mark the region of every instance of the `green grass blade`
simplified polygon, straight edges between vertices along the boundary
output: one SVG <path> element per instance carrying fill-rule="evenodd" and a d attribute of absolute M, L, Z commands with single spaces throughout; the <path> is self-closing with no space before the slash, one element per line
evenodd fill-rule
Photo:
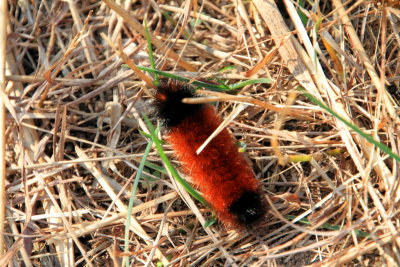
<path fill-rule="evenodd" d="M 136 175 L 132 189 L 132 191 L 128 207 L 126 223 L 125 229 L 124 246 L 124 252 L 127 253 L 129 252 L 129 230 L 131 221 L 132 211 L 133 206 L 136 192 L 139 181 L 142 174 L 143 169 L 145 165 L 146 160 L 152 146 L 153 142 L 153 141 L 150 140 L 146 147 L 144 154 L 141 161 L 137 172 Z M 125 256 L 125 266 L 128 267 L 130 266 L 129 260 L 129 256 Z"/>
<path fill-rule="evenodd" d="M 382 151 L 389 155 L 392 158 L 399 162 L 400 162 L 400 156 L 392 151 L 391 149 L 382 143 L 376 140 L 370 135 L 362 131 L 359 127 L 352 123 L 346 120 L 337 113 L 331 109 L 312 95 L 304 90 L 305 89 L 300 89 L 301 92 L 311 101 L 325 110 L 333 116 L 340 120 L 350 128 L 356 132 L 364 138 L 370 143 L 375 145 L 376 146 Z"/>
<path fill-rule="evenodd" d="M 232 65 L 228 65 L 230 66 L 227 66 L 217 71 L 221 73 L 228 71 L 237 69 L 236 68 L 236 66 Z"/>
<path fill-rule="evenodd" d="M 297 11 L 302 22 L 304 26 L 306 26 L 308 21 L 308 17 L 305 14 L 299 7 L 297 10 Z M 305 4 L 305 0 L 300 0 L 298 3 L 300 7 L 304 8 Z"/>
<path fill-rule="evenodd" d="M 230 90 L 232 90 L 244 87 L 245 86 L 253 84 L 262 84 L 271 83 L 271 79 L 267 78 L 261 78 L 257 79 L 247 80 L 245 81 L 229 85 Z"/>
<path fill-rule="evenodd" d="M 209 206 L 209 205 L 205 199 L 204 199 L 200 193 L 199 193 L 192 187 L 190 185 L 187 181 L 183 179 L 172 165 L 165 153 L 162 147 L 160 138 L 159 140 L 158 138 L 154 126 L 147 117 L 145 115 L 144 119 L 147 126 L 150 131 L 152 140 L 154 143 L 162 161 L 173 177 L 186 191 L 196 199 L 202 203 L 207 206 Z"/>
<path fill-rule="evenodd" d="M 166 174 L 167 174 L 167 173 L 165 169 L 165 168 L 162 167 L 147 161 L 146 160 L 145 166 L 150 168 L 161 173 Z"/>
<path fill-rule="evenodd" d="M 166 72 L 141 66 L 138 66 L 138 68 L 144 71 L 146 71 L 150 73 L 157 74 L 161 76 L 173 79 L 184 82 L 192 82 L 193 85 L 211 90 L 216 91 L 228 91 L 237 89 L 243 87 L 247 85 L 263 83 L 271 83 L 271 79 L 265 78 L 254 79 L 228 85 L 223 84 L 217 85 L 191 79 Z"/>
<path fill-rule="evenodd" d="M 147 20 L 144 20 L 145 28 L 145 36 L 147 41 L 147 45 L 149 54 L 149 58 L 151 65 L 152 69 L 156 69 L 153 53 L 150 36 L 149 31 L 147 24 Z M 159 85 L 159 78 L 157 74 L 155 72 L 154 75 L 154 83 L 156 86 Z"/>
<path fill-rule="evenodd" d="M 145 67 L 141 66 L 138 66 L 138 68 L 144 71 L 146 71 L 150 73 L 155 73 L 161 76 L 165 77 L 184 82 L 192 82 L 193 85 L 197 86 L 216 91 L 227 91 L 226 86 L 211 84 L 199 81 L 194 81 L 188 78 L 180 76 L 170 73 Z"/>
<path fill-rule="evenodd" d="M 322 229 L 326 229 L 335 231 L 339 231 L 342 229 L 341 226 L 329 224 L 330 223 L 323 223 L 322 225 L 317 228 Z M 369 233 L 356 229 L 354 229 L 355 234 L 360 237 L 369 237 L 370 235 Z M 297 222 L 309 225 L 311 225 L 311 222 L 305 218 L 303 218 L 297 221 Z M 296 216 L 291 215 L 287 215 L 286 218 L 290 220 L 292 220 L 296 218 Z"/>

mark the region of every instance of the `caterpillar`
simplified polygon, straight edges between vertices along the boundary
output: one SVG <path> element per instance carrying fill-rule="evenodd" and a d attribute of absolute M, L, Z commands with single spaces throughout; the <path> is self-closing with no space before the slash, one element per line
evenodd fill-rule
<path fill-rule="evenodd" d="M 187 175 L 191 177 L 192 182 L 214 209 L 219 220 L 229 228 L 244 229 L 250 229 L 264 218 L 266 213 L 266 204 L 263 196 L 260 182 L 256 179 L 252 169 L 238 150 L 233 138 L 229 133 L 227 129 L 223 129 L 205 148 L 201 153 L 196 154 L 196 150 L 209 137 L 222 121 L 213 106 L 208 104 L 188 104 L 182 103 L 182 99 L 196 97 L 193 86 L 177 82 L 162 82 L 157 88 L 154 104 L 157 116 L 161 121 L 166 131 L 166 141 L 171 145 L 176 157 L 180 161 L 182 170 Z"/>

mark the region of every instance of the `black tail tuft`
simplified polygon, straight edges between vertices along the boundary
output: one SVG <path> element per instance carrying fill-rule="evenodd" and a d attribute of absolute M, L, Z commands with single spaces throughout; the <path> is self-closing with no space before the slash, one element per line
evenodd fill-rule
<path fill-rule="evenodd" d="M 262 195 L 258 192 L 248 191 L 243 193 L 241 197 L 235 201 L 230 205 L 229 210 L 236 216 L 239 223 L 247 228 L 248 228 L 260 221 L 265 217 L 266 211 L 266 204 L 262 197 Z"/>
<path fill-rule="evenodd" d="M 182 120 L 196 113 L 204 105 L 200 104 L 188 104 L 182 103 L 182 98 L 188 98 L 197 97 L 192 86 L 177 82 L 173 81 L 168 82 L 164 82 L 159 85 L 157 89 L 156 98 L 154 105 L 156 109 L 156 113 L 157 117 L 161 120 L 164 126 L 168 128 L 178 125 Z"/>

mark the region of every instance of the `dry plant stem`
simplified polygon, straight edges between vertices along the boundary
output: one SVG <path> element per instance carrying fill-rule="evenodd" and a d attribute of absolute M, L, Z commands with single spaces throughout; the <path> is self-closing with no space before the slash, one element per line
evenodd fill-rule
<path fill-rule="evenodd" d="M 292 74 L 296 79 L 304 88 L 315 96 L 320 98 L 320 94 L 315 86 L 312 78 L 303 61 L 296 52 L 296 48 L 291 37 L 289 39 L 284 45 L 280 47 L 279 51 L 281 56 L 288 68 Z M 274 0 L 252 0 L 257 9 L 259 13 L 268 27 L 274 40 L 275 44 L 279 44 L 282 38 L 284 38 L 288 35 L 292 34 L 286 25 L 278 8 L 276 5 Z"/>
<path fill-rule="evenodd" d="M 331 232 L 325 231 L 327 232 L 322 231 L 318 231 L 306 228 L 295 224 L 285 218 L 284 217 L 276 208 L 273 203 L 271 199 L 267 196 L 266 198 L 270 207 L 271 207 L 272 211 L 269 212 L 286 223 L 286 225 L 290 226 L 295 229 L 302 233 L 307 233 L 311 235 L 315 235 L 338 238 L 339 236 L 343 236 L 346 234 L 345 231 L 329 231 Z"/>
<path fill-rule="evenodd" d="M 352 260 L 360 256 L 377 249 L 379 245 L 386 245 L 391 243 L 394 239 L 399 237 L 399 233 L 395 235 L 387 234 L 379 238 L 379 240 L 374 242 L 370 241 L 365 241 L 355 246 L 348 248 L 339 255 L 335 257 L 331 257 L 323 261 L 308 265 L 306 265 L 310 267 L 329 266 L 342 266 Z M 391 265 L 394 266 L 396 265 Z"/>
<path fill-rule="evenodd" d="M 334 197 L 334 193 L 331 193 L 325 197 L 317 203 L 315 204 L 313 208 L 309 209 L 298 216 L 293 220 L 291 221 L 297 221 L 311 214 L 317 209 L 323 207 L 328 201 Z M 271 252 L 276 252 L 284 249 L 288 247 L 296 244 L 301 241 L 305 236 L 306 238 L 306 234 L 305 232 L 301 232 L 300 234 L 293 239 L 286 243 L 269 249 L 268 251 Z M 343 189 L 349 184 L 355 179 L 359 178 L 360 174 L 357 174 L 357 175 L 345 181 L 345 183 L 338 187 L 337 191 L 345 190 Z M 276 234 L 281 232 L 285 229 L 289 227 L 289 226 L 290 225 L 286 224 L 275 230 L 273 234 Z M 270 201 L 270 199 L 267 200 Z M 325 222 L 324 220 L 323 223 Z"/>
<path fill-rule="evenodd" d="M 96 96 L 121 82 L 130 77 L 133 73 L 133 71 L 129 70 L 126 71 L 112 78 L 105 83 L 101 86 L 94 90 L 73 101 L 67 103 L 66 106 L 71 106 L 75 105 L 92 98 Z"/>
<path fill-rule="evenodd" d="M 5 246 L 4 233 L 6 232 L 5 225 L 6 199 L 5 183 L 6 179 L 6 160 L 5 156 L 6 140 L 6 121 L 5 106 L 4 101 L 2 96 L 0 102 L 0 257 L 5 253 Z M 6 53 L 7 36 L 8 14 L 8 1 L 1 1 L 0 8 L 0 18 L 1 22 L 0 29 L 0 74 L 1 94 L 5 93 L 6 85 L 6 59 L 7 51 Z"/>
<path fill-rule="evenodd" d="M 47 83 L 45 83 L 45 87 L 43 92 L 40 97 L 40 101 L 38 105 L 39 107 L 43 107 L 43 102 L 46 100 L 48 93 L 56 88 L 61 87 L 62 84 L 58 84 L 53 87 L 53 78 L 57 76 L 71 56 L 72 53 L 82 41 L 85 37 L 85 34 L 89 20 L 90 15 L 85 21 L 85 23 L 81 30 L 73 37 L 68 47 L 62 57 L 53 64 L 43 73 L 43 77 L 46 79 Z"/>
<path fill-rule="evenodd" d="M 219 101 L 234 101 L 252 104 L 270 110 L 277 112 L 286 114 L 288 116 L 292 116 L 299 119 L 313 121 L 315 119 L 305 114 L 303 116 L 299 110 L 293 110 L 289 108 L 285 108 L 276 107 L 263 101 L 251 97 L 230 95 L 229 94 L 199 89 L 201 90 L 196 90 L 196 93 L 213 96 L 216 98 L 199 98 L 201 97 L 191 99 L 187 98 L 183 99 L 183 103 L 196 104 L 201 103 L 205 103 Z"/>
<path fill-rule="evenodd" d="M 97 229 L 105 228 L 106 227 L 120 223 L 124 223 L 128 212 L 120 212 L 122 213 L 115 214 L 111 216 L 104 218 L 100 220 L 94 221 L 89 224 L 85 223 L 80 223 L 72 226 L 76 230 L 72 233 L 62 233 L 58 236 L 60 239 L 69 238 L 73 235 L 75 235 L 79 237 L 85 235 L 89 234 Z M 134 207 L 132 210 L 132 214 L 135 214 L 151 208 L 161 203 L 166 202 L 172 199 L 176 199 L 177 195 L 176 191 L 163 196 Z M 102 211 L 98 211 L 100 215 L 104 216 L 106 214 Z M 55 216 L 61 216 L 65 214 L 55 214 Z M 46 237 L 42 239 L 47 239 Z"/>
<path fill-rule="evenodd" d="M 21 156 L 17 162 L 20 165 L 19 170 L 23 168 L 22 166 L 26 163 L 22 160 L 26 157 L 34 158 L 33 152 L 35 144 L 39 143 L 36 131 L 27 127 L 21 126 L 19 132 L 23 137 L 23 143 L 20 139 L 13 148 L 13 151 L 17 154 L 21 154 Z M 24 259 L 26 254 L 24 246 L 21 246 L 21 243 L 25 244 L 29 244 L 31 242 L 24 238 L 18 239 L 16 235 L 14 239 L 14 243 L 8 251 L 8 255 L 12 257 L 14 253 L 20 251 L 23 258 L 25 264 L 29 264 L 29 260 Z M 13 53 L 7 53 L 7 66 L 9 66 L 6 71 L 9 75 L 11 69 L 15 69 L 16 65 L 16 61 L 14 57 Z M 12 87 L 14 96 L 18 97 L 22 94 L 23 90 L 22 84 L 18 82 L 13 83 L 9 83 Z M 32 206 L 27 205 L 24 212 L 27 217 L 27 223 L 32 212 Z M 29 192 L 29 187 L 25 181 L 26 177 L 23 176 L 21 189 L 22 187 L 25 192 Z M 29 204 L 29 196 L 24 196 L 26 204 Z M 32 120 L 25 120 L 29 125 L 33 125 Z M 7 99 L 4 94 L 3 99 Z M 14 105 L 14 100 L 10 102 Z M 4 266 L 1 263 L 0 266 Z"/>
<path fill-rule="evenodd" d="M 198 72 L 192 72 L 178 71 L 168 72 L 166 73 L 171 73 L 180 76 L 184 76 L 188 78 L 198 78 L 200 75 L 204 78 L 216 78 L 232 80 L 242 80 L 247 78 L 246 76 L 236 73 L 227 73 L 211 72 L 206 75 L 202 73 Z M 76 78 L 72 79 L 66 78 L 60 78 L 56 77 L 53 81 L 61 83 L 66 86 L 88 86 L 93 85 L 97 86 L 105 84 L 109 80 L 89 79 L 82 79 Z M 30 75 L 7 75 L 6 78 L 8 81 L 23 82 L 32 83 L 41 82 L 45 81 L 45 77 Z M 133 86 L 141 84 L 141 81 L 122 81 L 121 83 L 126 86 Z"/>
<path fill-rule="evenodd" d="M 148 86 L 153 87 L 154 87 L 154 85 L 152 81 L 144 72 L 140 70 L 132 60 L 125 54 L 120 46 L 118 47 L 103 33 L 101 33 L 101 37 L 105 40 L 122 59 L 126 65 L 127 64 L 143 81 L 145 81 Z M 146 88 L 145 92 L 148 96 L 152 96 L 152 95 Z"/>
<path fill-rule="evenodd" d="M 324 42 L 328 43 L 331 47 L 333 49 L 339 54 L 343 56 L 346 60 L 360 72 L 362 71 L 362 66 L 360 65 L 351 58 L 346 51 L 342 50 L 338 44 L 336 43 L 334 39 L 331 35 L 326 29 L 322 29 L 320 32 L 321 37 Z"/>
<path fill-rule="evenodd" d="M 248 33 L 249 33 L 251 38 L 253 42 L 253 44 L 256 49 L 259 58 L 262 58 L 262 53 L 258 43 L 255 35 L 253 31 L 249 16 L 245 7 L 242 0 L 235 0 L 237 3 L 237 10 L 242 19 L 245 21 Z"/>
<path fill-rule="evenodd" d="M 386 189 L 390 188 L 393 183 L 392 175 L 390 171 L 380 158 L 378 151 L 371 152 L 371 145 L 365 142 L 364 139 L 354 135 L 352 136 L 347 126 L 337 118 L 335 118 L 335 122 L 341 133 L 342 139 L 346 145 L 346 147 L 359 171 L 365 175 L 366 175 L 362 161 L 362 156 L 358 149 L 356 144 L 361 145 L 364 153 L 369 157 L 380 162 L 374 169 L 385 182 Z M 320 90 L 324 89 L 328 96 L 328 99 L 330 103 L 330 107 L 348 121 L 353 121 L 346 109 L 348 108 L 342 103 L 335 100 L 339 97 L 339 88 L 327 79 L 317 58 L 312 64 L 315 68 L 315 80 Z M 314 48 L 303 26 L 293 5 L 290 1 L 285 0 L 285 4 L 287 5 L 287 9 L 291 17 L 299 31 L 299 35 L 305 46 L 308 53 L 308 57 L 313 59 Z"/>
<path fill-rule="evenodd" d="M 275 132 L 270 140 L 271 140 L 271 145 L 274 151 L 274 152 L 278 159 L 278 163 L 281 165 L 285 165 L 286 161 L 281 151 L 279 150 L 278 133 L 281 129 L 282 126 L 285 122 L 287 118 L 287 114 L 289 113 L 289 109 L 287 108 L 282 110 L 284 111 L 283 112 L 278 114 L 278 117 L 274 128 Z M 295 100 L 296 100 L 297 94 L 296 92 L 290 92 L 286 102 L 287 107 L 288 106 L 292 105 Z"/>
<path fill-rule="evenodd" d="M 23 246 L 20 250 L 20 253 L 24 262 L 24 264 L 28 267 L 33 267 L 33 265 L 29 255 L 24 247 Z M 19 230 L 15 221 L 16 220 L 9 220 L 9 224 L 13 235 L 19 235 Z M 13 214 L 10 212 L 12 211 L 6 211 L 8 217 L 13 217 Z M 25 237 L 30 238 L 32 238 L 32 236 L 29 236 L 29 234 Z M 0 264 L 0 266 L 4 266 L 2 265 Z M 23 229 L 26 230 L 27 228 Z"/>
<path fill-rule="evenodd" d="M 232 258 L 226 250 L 221 244 L 221 240 L 220 242 L 215 235 L 211 230 L 210 228 L 204 226 L 206 222 L 198 207 L 197 207 L 195 203 L 187 191 L 178 183 L 172 177 L 170 173 L 169 174 L 172 180 L 172 182 L 176 187 L 180 195 L 185 202 L 188 206 L 194 213 L 206 232 L 211 238 L 214 243 L 214 247 L 218 248 L 220 251 L 226 258 L 230 266 L 237 266 Z"/>
<path fill-rule="evenodd" d="M 344 117 L 348 121 L 352 120 L 346 111 L 346 107 L 343 104 L 336 101 L 338 90 L 333 89 L 337 87 L 330 83 L 326 77 L 318 60 L 315 56 L 315 50 L 311 41 L 293 5 L 290 1 L 284 0 L 288 12 L 298 31 L 299 36 L 305 47 L 306 53 L 302 47 L 297 47 L 299 51 L 307 61 L 309 69 L 313 75 L 316 86 L 322 92 L 326 92 L 330 103 L 330 107 Z M 342 139 L 346 145 L 346 147 L 353 159 L 355 164 L 360 172 L 364 174 L 364 168 L 361 160 L 361 156 L 353 139 L 347 127 L 339 120 L 335 118 L 335 122 L 340 131 Z"/>
<path fill-rule="evenodd" d="M 364 64 L 365 68 L 369 75 L 374 85 L 383 99 L 383 105 L 391 118 L 396 124 L 400 124 L 400 120 L 397 114 L 393 104 L 393 100 L 389 95 L 386 89 L 379 76 L 376 72 L 374 66 L 369 57 L 365 51 L 363 45 L 359 39 L 355 30 L 351 23 L 350 19 L 347 14 L 340 0 L 332 0 L 333 4 L 337 10 L 340 17 L 347 33 L 349 35 L 350 41 L 360 57 L 360 61 Z"/>
<path fill-rule="evenodd" d="M 243 104 L 239 104 L 221 123 L 218 127 L 218 128 L 214 130 L 214 131 L 204 142 L 196 151 L 196 153 L 197 155 L 201 153 L 204 149 L 212 140 L 214 138 L 232 121 L 240 114 L 240 112 L 244 110 L 247 106 L 248 105 Z"/>
<path fill-rule="evenodd" d="M 215 19 L 203 14 L 197 13 L 196 14 L 197 18 L 211 23 L 225 27 L 228 30 L 235 36 L 237 36 L 237 29 L 234 27 L 223 21 Z M 169 11 L 182 13 L 185 12 L 184 9 L 172 6 L 164 5 L 159 5 L 160 8 Z M 195 14 L 192 10 L 189 15 L 194 16 Z"/>
<path fill-rule="evenodd" d="M 72 140 L 92 145 L 97 148 L 100 148 L 105 150 L 106 151 L 112 151 L 112 152 L 120 154 L 120 152 L 115 150 L 113 150 L 106 146 L 93 142 L 67 135 L 64 136 L 69 140 Z M 27 123 L 23 122 L 20 124 L 26 127 L 25 128 L 29 129 L 33 129 L 51 134 L 52 134 L 52 132 L 42 129 Z M 56 162 L 51 162 L 53 163 L 45 163 L 37 165 L 35 165 L 35 167 L 39 166 L 40 167 L 44 167 L 55 166 L 60 165 Z M 126 162 L 128 165 L 134 169 L 137 169 L 137 167 L 133 165 L 128 162 Z M 31 168 L 29 166 L 34 164 L 28 164 L 27 169 Z M 88 160 L 91 161 L 99 161 L 97 160 Z"/>
<path fill-rule="evenodd" d="M 109 7 L 113 10 L 125 20 L 125 22 L 135 30 L 139 32 L 142 36 L 146 36 L 145 29 L 136 19 L 129 15 L 129 13 L 120 6 L 115 3 L 114 1 L 110 0 L 103 0 L 107 5 Z M 187 62 L 183 60 L 174 52 L 169 48 L 165 46 L 162 42 L 158 40 L 156 36 L 149 32 L 149 36 L 152 43 L 154 45 L 159 49 L 166 54 L 166 56 L 177 62 L 178 65 L 189 71 L 196 71 L 196 68 Z"/>
<path fill-rule="evenodd" d="M 62 215 L 63 214 L 62 210 L 57 201 L 54 195 L 54 189 L 49 187 L 39 172 L 34 172 L 40 179 L 42 181 L 40 181 L 43 186 L 43 188 L 48 197 L 49 197 L 50 201 L 47 201 L 44 205 L 45 209 L 49 211 L 57 211 L 58 213 Z M 63 224 L 69 233 L 71 233 L 71 237 L 82 254 L 88 266 L 94 266 L 91 260 L 89 259 L 87 254 L 83 246 L 78 239 L 77 236 L 73 234 L 73 230 L 70 223 L 65 216 L 61 216 L 61 220 Z M 60 250 L 66 249 L 63 245 L 62 243 L 57 241 L 56 248 Z M 64 262 L 64 255 L 61 254 L 59 255 L 63 258 L 59 259 L 63 262 Z M 70 253 L 73 250 L 69 250 Z M 69 259 L 68 262 L 70 262 Z M 32 162 L 27 162 L 30 163 Z"/>
<path fill-rule="evenodd" d="M 387 43 L 386 45 L 387 39 L 387 13 L 387 9 L 385 3 L 386 2 L 383 2 L 382 11 L 382 24 L 381 29 L 382 27 L 381 38 L 381 57 L 380 75 L 382 87 L 385 87 L 386 77 L 386 59 Z"/>
<path fill-rule="evenodd" d="M 70 8 L 72 17 L 74 21 L 74 25 L 76 28 L 77 32 L 81 32 L 86 25 L 86 21 L 85 20 L 85 25 L 82 23 L 79 11 L 76 5 L 76 2 L 72 0 L 67 0 L 68 4 Z M 84 53 L 87 60 L 87 62 L 91 64 L 97 60 L 95 55 L 92 49 L 89 48 L 93 47 L 93 44 L 90 35 L 86 35 L 82 40 L 82 41 L 84 45 Z M 97 74 L 94 70 L 92 73 L 95 78 Z"/>
<path fill-rule="evenodd" d="M 188 22 L 190 15 L 192 9 L 196 12 L 197 7 L 197 3 L 195 4 L 191 1 L 186 1 L 183 9 L 184 11 L 182 15 L 179 20 L 181 25 L 186 25 L 188 24 Z M 176 39 L 179 39 L 184 31 L 186 27 L 182 26 L 178 31 L 178 32 L 176 35 Z M 178 25 L 180 24 L 176 24 L 176 29 L 178 29 Z M 186 45 L 188 41 L 187 40 L 185 45 Z M 203 10 L 200 10 L 200 14 L 201 12 Z M 197 14 L 195 13 L 195 18 Z M 175 43 L 171 44 L 174 45 L 174 44 Z"/>
<path fill-rule="evenodd" d="M 89 162 L 84 162 L 83 165 L 86 169 L 92 173 L 102 187 L 112 199 L 116 199 L 115 203 L 119 210 L 123 212 L 127 212 L 127 207 L 117 196 L 114 190 L 110 184 L 110 180 L 113 180 L 102 172 L 100 168 L 96 164 Z M 138 222 L 132 214 L 131 221 L 131 230 L 136 234 L 141 237 L 144 241 L 150 245 L 154 244 L 151 238 L 142 227 Z M 156 253 L 156 257 L 161 260 L 164 264 L 168 264 L 168 260 L 157 247 Z M 89 158 L 78 146 L 75 149 L 78 155 L 82 158 Z"/>
<path fill-rule="evenodd" d="M 66 113 L 67 109 L 60 106 L 62 105 L 57 105 L 56 122 L 55 124 L 54 129 L 53 141 L 55 145 L 53 151 L 54 159 L 55 161 L 64 159 L 65 137 L 67 121 Z M 61 265 L 68 266 L 72 265 L 75 262 L 74 257 L 74 250 L 69 248 L 73 247 L 73 239 L 69 239 L 65 240 L 57 240 L 53 243 L 59 253 L 60 252 L 59 258 L 60 258 Z M 60 183 L 56 185 L 57 191 L 53 187 L 49 187 L 49 191 L 55 195 L 58 193 L 61 209 L 70 211 L 72 206 L 70 198 L 68 198 L 65 186 L 65 184 Z M 62 218 L 49 218 L 48 221 L 51 224 L 57 224 L 62 223 L 61 219 L 65 216 L 60 217 Z M 53 205 L 49 205 L 49 214 L 51 214 L 58 211 L 53 203 Z M 55 181 L 62 181 L 62 175 L 58 174 L 53 176 Z M 88 257 L 81 260 L 87 260 Z M 81 246 L 77 243 L 78 248 Z M 89 256 L 89 253 L 86 254 Z"/>
<path fill-rule="evenodd" d="M 5 253 L 3 251 L 2 256 L 1 258 L 0 256 L 0 266 L 9 266 L 8 264 L 10 263 L 15 253 L 23 247 L 23 238 L 19 238 Z"/>
<path fill-rule="evenodd" d="M 190 43 L 190 44 L 195 46 L 200 49 L 205 53 L 210 54 L 222 60 L 233 63 L 233 64 L 242 66 L 247 69 L 251 67 L 250 66 L 242 61 L 236 58 L 235 58 L 233 53 L 229 53 L 221 51 L 207 45 L 202 44 L 192 40 Z"/>
<path fill-rule="evenodd" d="M 250 77 L 254 75 L 260 70 L 264 68 L 272 60 L 279 50 L 279 49 L 290 37 L 289 35 L 285 38 L 283 38 L 279 44 L 275 45 L 275 47 L 271 49 L 265 57 L 251 69 L 245 73 L 245 75 L 246 77 Z"/>
<path fill-rule="evenodd" d="M 58 83 L 63 83 L 63 85 L 68 86 L 80 86 L 80 87 L 93 85 L 95 86 L 99 86 L 103 85 L 108 82 L 108 80 L 86 79 L 81 79 L 73 78 L 75 79 L 61 78 L 54 78 L 53 82 L 54 81 Z M 19 75 L 7 75 L 6 78 L 9 81 L 33 83 L 46 81 L 44 77 L 37 76 Z M 140 81 L 122 81 L 121 83 L 125 85 L 126 86 L 133 86 L 137 85 L 141 83 Z M 50 92 L 49 95 L 51 94 Z"/>

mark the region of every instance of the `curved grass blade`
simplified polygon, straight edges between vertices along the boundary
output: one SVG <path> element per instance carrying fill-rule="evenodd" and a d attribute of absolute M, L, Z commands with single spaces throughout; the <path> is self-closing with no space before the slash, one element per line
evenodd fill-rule
<path fill-rule="evenodd" d="M 146 147 L 145 151 L 136 174 L 129 202 L 127 213 L 124 241 L 124 252 L 128 254 L 129 252 L 129 230 L 131 221 L 132 211 L 133 206 L 136 192 L 139 181 L 143 171 L 144 165 L 145 167 L 146 160 L 152 146 L 153 142 L 154 141 L 150 140 Z M 129 256 L 125 256 L 125 266 L 128 267 L 130 266 L 129 260 Z"/>
<path fill-rule="evenodd" d="M 242 82 L 236 83 L 229 85 L 222 84 L 218 85 L 208 83 L 191 79 L 166 72 L 149 68 L 141 66 L 138 66 L 139 69 L 165 77 L 173 79 L 184 82 L 190 82 L 194 85 L 200 87 L 215 91 L 229 91 L 237 89 L 243 87 L 247 85 L 263 83 L 271 83 L 271 79 L 267 78 L 263 78 L 248 80 Z"/>
<path fill-rule="evenodd" d="M 382 143 L 376 140 L 370 135 L 362 131 L 359 127 L 352 123 L 346 120 L 337 113 L 331 109 L 312 95 L 301 88 L 300 90 L 302 93 L 304 95 L 311 101 L 325 110 L 333 116 L 340 120 L 349 127 L 363 137 L 370 143 L 375 145 L 376 146 L 382 151 L 389 155 L 392 158 L 399 162 L 400 162 L 400 156 L 392 151 L 391 149 Z"/>
<path fill-rule="evenodd" d="M 317 228 L 324 229 L 326 229 L 335 231 L 339 231 L 343 228 L 341 226 L 329 224 L 330 223 L 323 223 L 322 225 Z M 357 229 L 353 229 L 353 230 L 357 236 L 362 237 L 370 237 L 370 234 L 366 232 Z M 297 221 L 297 222 L 309 225 L 311 225 L 311 222 L 305 218 L 303 218 Z M 291 215 L 287 215 L 286 218 L 290 220 L 292 220 L 296 218 L 296 216 Z"/>
<path fill-rule="evenodd" d="M 150 36 L 149 30 L 147 24 L 147 20 L 144 20 L 145 31 L 145 35 L 147 42 L 148 51 L 149 55 L 149 59 L 151 64 L 152 69 L 156 69 L 153 53 Z M 154 77 L 154 81 L 153 81 L 155 86 L 159 85 L 159 78 L 157 74 L 155 74 Z"/>
<path fill-rule="evenodd" d="M 184 82 L 192 82 L 192 84 L 201 87 L 216 91 L 227 91 L 227 90 L 224 86 L 220 85 L 211 84 L 199 81 L 194 81 L 191 79 L 166 72 L 149 68 L 141 66 L 137 67 L 144 71 L 160 75 L 161 76 L 173 79 Z"/>
<path fill-rule="evenodd" d="M 147 116 L 144 116 L 144 120 L 151 134 L 151 139 L 154 143 L 162 161 L 173 177 L 188 193 L 203 204 L 209 207 L 209 206 L 208 202 L 204 199 L 200 193 L 199 193 L 192 187 L 190 185 L 187 181 L 183 179 L 172 165 L 165 153 L 163 149 L 161 144 L 161 140 L 157 138 L 157 131 L 158 127 L 155 131 L 153 124 L 150 121 Z"/>
<path fill-rule="evenodd" d="M 256 79 L 248 80 L 242 82 L 236 83 L 229 85 L 230 90 L 232 90 L 244 87 L 245 86 L 253 84 L 262 84 L 271 83 L 271 79 L 267 78 L 260 78 Z"/>

